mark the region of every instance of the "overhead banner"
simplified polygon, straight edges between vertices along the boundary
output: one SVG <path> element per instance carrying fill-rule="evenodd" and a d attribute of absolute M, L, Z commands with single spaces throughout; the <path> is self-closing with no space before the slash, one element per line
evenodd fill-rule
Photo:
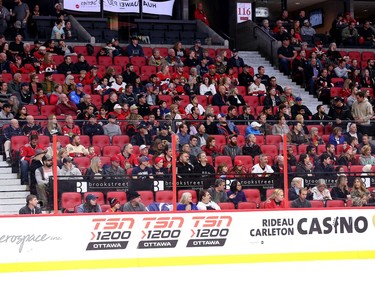
<path fill-rule="evenodd" d="M 63 4 L 63 9 L 66 10 L 71 10 L 81 12 L 100 12 L 100 0 L 65 0 Z"/>
<path fill-rule="evenodd" d="M 171 0 L 159 2 L 148 0 L 143 0 L 143 4 L 142 9 L 143 7 L 143 13 L 161 15 L 165 15 L 172 16 L 173 8 L 173 7 L 175 0 Z"/>
<path fill-rule="evenodd" d="M 139 13 L 139 0 L 104 0 L 103 5 L 103 10 L 108 12 L 123 13 Z"/>

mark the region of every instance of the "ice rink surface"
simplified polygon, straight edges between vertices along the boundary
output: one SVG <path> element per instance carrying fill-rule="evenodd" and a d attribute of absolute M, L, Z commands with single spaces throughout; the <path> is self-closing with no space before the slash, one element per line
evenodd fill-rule
<path fill-rule="evenodd" d="M 317 261 L 286 263 L 279 262 L 269 263 L 234 264 L 222 265 L 187 266 L 165 267 L 152 267 L 113 269 L 63 271 L 35 272 L 13 273 L 0 274 L 0 280 L 5 281 L 42 280 L 67 281 L 90 280 L 131 280 L 135 278 L 140 281 L 148 280 L 153 281 L 169 281 L 175 280 L 182 281 L 186 280 L 193 281 L 231 281 L 254 280 L 255 278 L 259 280 L 286 281 L 293 281 L 297 280 L 308 281 L 324 281 L 331 280 L 350 281 L 359 279 L 374 280 L 374 276 L 375 260 L 343 260 L 341 261 Z"/>

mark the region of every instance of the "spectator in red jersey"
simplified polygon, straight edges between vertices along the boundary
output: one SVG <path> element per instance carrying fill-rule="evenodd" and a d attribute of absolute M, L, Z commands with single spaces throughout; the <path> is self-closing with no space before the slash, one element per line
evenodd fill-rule
<path fill-rule="evenodd" d="M 116 104 L 114 107 L 114 111 L 109 113 L 112 114 L 116 116 L 116 119 L 125 120 L 126 118 L 126 117 L 123 111 L 122 112 L 122 108 L 120 104 Z"/>
<path fill-rule="evenodd" d="M 12 74 L 19 73 L 23 74 L 27 73 L 27 71 L 23 65 L 22 62 L 22 58 L 20 56 L 16 56 L 15 58 L 15 62 L 11 64 L 10 65 L 10 69 Z M 1 57 L 3 53 L 1 54 L 0 55 L 0 59 Z M 6 63 L 8 61 L 5 61 L 5 65 Z M 0 65 L 1 67 L 3 66 L 1 65 Z M 4 74 L 4 69 L 3 72 Z"/>
<path fill-rule="evenodd" d="M 61 94 L 59 98 L 59 101 L 56 106 L 56 114 L 59 115 L 72 115 L 76 116 L 77 112 L 77 107 L 74 102 L 70 101 L 66 94 Z"/>
<path fill-rule="evenodd" d="M 201 2 L 200 1 L 197 5 L 197 8 L 194 13 L 194 18 L 200 20 L 205 23 L 205 24 L 209 26 L 209 22 L 207 18 L 206 14 L 203 9 L 203 6 Z"/>
<path fill-rule="evenodd" d="M 86 76 L 86 84 L 90 85 L 93 84 L 97 84 L 99 83 L 101 79 L 103 79 L 102 75 L 99 73 L 98 72 L 98 67 L 96 65 L 92 65 L 90 68 L 90 69 Z"/>
<path fill-rule="evenodd" d="M 36 149 L 39 149 L 44 150 L 44 148 L 39 144 L 38 143 L 38 135 L 34 134 L 30 135 L 30 142 L 24 146 L 20 148 L 20 158 L 21 158 L 20 162 L 21 182 L 22 185 L 28 185 L 29 183 L 29 176 L 28 174 L 29 170 L 29 166 L 32 160 L 36 153 Z"/>
<path fill-rule="evenodd" d="M 139 165 L 139 163 L 136 155 L 133 154 L 133 145 L 129 143 L 127 144 L 125 144 L 123 148 L 121 153 L 118 155 L 120 159 L 120 166 L 124 168 L 126 170 L 130 168 L 132 168 Z"/>
<path fill-rule="evenodd" d="M 56 64 L 53 60 L 53 54 L 49 52 L 47 52 L 44 57 L 43 61 L 41 63 L 40 71 L 44 71 L 48 68 L 50 68 L 50 71 L 55 72 L 57 68 Z"/>
<path fill-rule="evenodd" d="M 34 52 L 34 57 L 37 61 L 42 62 L 44 58 L 47 51 L 45 46 L 41 46 L 36 50 Z"/>
<path fill-rule="evenodd" d="M 67 115 L 65 120 L 65 124 L 62 128 L 62 130 L 63 134 L 68 136 L 71 137 L 74 135 L 79 135 L 81 134 L 79 126 L 75 125 L 74 122 L 72 115 Z"/>

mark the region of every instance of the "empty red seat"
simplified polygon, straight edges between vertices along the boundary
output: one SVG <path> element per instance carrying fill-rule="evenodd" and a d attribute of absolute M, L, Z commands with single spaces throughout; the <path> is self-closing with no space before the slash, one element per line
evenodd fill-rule
<path fill-rule="evenodd" d="M 366 61 L 366 62 L 371 59 L 373 59 L 371 60 L 375 59 L 375 57 L 374 52 L 370 52 L 364 51 L 364 53 L 363 51 L 361 55 L 362 57 L 362 61 Z"/>
<path fill-rule="evenodd" d="M 129 136 L 125 135 L 117 135 L 112 137 L 112 145 L 116 145 L 121 147 L 121 149 L 124 145 L 129 143 L 130 141 L 130 140 Z"/>
<path fill-rule="evenodd" d="M 137 191 L 141 196 L 141 202 L 146 206 L 147 206 L 155 201 L 154 198 L 154 193 L 151 191 Z"/>
<path fill-rule="evenodd" d="M 244 101 L 245 101 L 247 105 L 252 106 L 253 108 L 257 108 L 255 107 L 259 106 L 259 98 L 256 96 L 244 96 Z"/>
<path fill-rule="evenodd" d="M 310 201 L 312 208 L 323 208 L 324 206 L 324 202 L 321 200 L 312 200 Z"/>
<path fill-rule="evenodd" d="M 39 135 L 38 140 L 38 144 L 43 147 L 46 148 L 50 145 L 50 138 L 48 136 L 44 135 Z"/>
<path fill-rule="evenodd" d="M 155 201 L 159 203 L 173 203 L 173 191 L 169 190 L 160 190 L 155 193 Z"/>
<path fill-rule="evenodd" d="M 89 158 L 85 157 L 76 157 L 75 156 L 74 161 L 77 165 L 77 168 L 81 170 L 86 169 L 88 169 L 90 166 L 91 162 Z"/>
<path fill-rule="evenodd" d="M 215 138 L 216 142 L 216 146 L 220 148 L 226 145 L 227 141 L 225 136 L 223 135 L 211 135 L 211 137 Z"/>
<path fill-rule="evenodd" d="M 261 149 L 264 154 L 270 155 L 273 158 L 278 155 L 278 147 L 275 145 L 270 145 L 266 144 L 268 145 L 263 145 L 262 144 Z"/>
<path fill-rule="evenodd" d="M 113 62 L 115 65 L 119 65 L 123 67 L 124 68 L 127 66 L 125 65 L 129 63 L 129 57 L 123 56 L 115 56 L 113 60 Z"/>
<path fill-rule="evenodd" d="M 146 58 L 144 57 L 131 57 L 130 60 L 130 62 L 136 66 L 141 67 L 146 65 Z"/>
<path fill-rule="evenodd" d="M 11 139 L 11 150 L 14 151 L 19 151 L 21 147 L 22 147 L 28 143 L 29 141 L 27 136 L 12 136 Z"/>
<path fill-rule="evenodd" d="M 90 97 L 92 97 L 92 101 L 91 102 L 98 108 L 100 108 L 102 105 L 102 96 L 100 95 L 95 94 Z"/>
<path fill-rule="evenodd" d="M 238 207 L 238 209 L 257 209 L 257 204 L 254 202 L 239 202 Z"/>
<path fill-rule="evenodd" d="M 238 131 L 239 129 L 239 134 L 243 136 L 245 136 L 247 127 L 249 126 L 246 125 L 237 125 Z"/>
<path fill-rule="evenodd" d="M 91 194 L 97 197 L 97 204 L 101 205 L 105 204 L 104 196 L 102 192 L 85 192 L 83 196 L 83 201 L 85 201 L 88 194 Z"/>
<path fill-rule="evenodd" d="M 207 105 L 207 97 L 204 95 L 197 95 L 198 103 L 204 107 L 208 106 Z"/>
<path fill-rule="evenodd" d="M 305 154 L 307 150 L 307 146 L 309 145 L 306 144 L 302 144 L 298 145 L 298 154 Z"/>
<path fill-rule="evenodd" d="M 106 146 L 110 145 L 110 137 L 107 135 L 94 135 L 92 139 L 92 145 L 98 145 L 102 150 L 104 146 Z"/>
<path fill-rule="evenodd" d="M 88 135 L 81 135 L 80 137 L 80 141 L 83 146 L 87 148 L 91 145 L 90 138 Z"/>
<path fill-rule="evenodd" d="M 141 66 L 141 75 L 145 77 L 144 78 L 143 80 L 148 80 L 149 78 L 152 74 L 156 74 L 157 70 L 155 66 L 145 65 L 146 66 Z"/>
<path fill-rule="evenodd" d="M 55 65 L 59 65 L 64 62 L 64 56 L 60 55 L 54 55 L 53 58 L 54 63 L 55 61 Z"/>
<path fill-rule="evenodd" d="M 113 63 L 112 57 L 106 56 L 99 56 L 98 59 L 98 64 L 103 65 L 107 67 L 111 66 Z"/>
<path fill-rule="evenodd" d="M 84 54 L 82 55 L 86 56 L 88 55 L 87 48 L 86 46 L 75 46 L 74 48 L 74 52 L 78 54 Z"/>
<path fill-rule="evenodd" d="M 50 115 L 54 115 L 56 111 L 56 106 L 54 105 L 43 105 L 43 107 L 42 105 L 40 109 L 41 111 L 41 115 L 48 117 Z"/>
<path fill-rule="evenodd" d="M 349 50 L 348 55 L 351 60 L 356 59 L 359 61 L 361 61 L 361 53 L 358 51 L 350 51 Z"/>
<path fill-rule="evenodd" d="M 235 156 L 234 161 L 234 162 L 238 161 L 242 161 L 243 164 L 245 169 L 247 170 L 251 169 L 253 165 L 253 161 L 252 156 L 246 155 L 237 155 L 239 156 Z"/>
<path fill-rule="evenodd" d="M 115 198 L 119 200 L 121 204 L 123 204 L 127 202 L 126 193 L 122 191 L 109 191 L 107 194 L 107 203 L 109 203 L 109 199 L 114 198 Z"/>
<path fill-rule="evenodd" d="M 61 146 L 64 147 L 70 143 L 70 139 L 69 136 L 65 136 L 66 135 L 62 136 L 57 136 L 57 141 L 60 142 Z"/>
<path fill-rule="evenodd" d="M 159 95 L 158 98 L 159 96 L 159 101 L 161 101 L 161 100 L 166 102 L 168 107 L 172 104 L 172 97 L 169 95 Z"/>
<path fill-rule="evenodd" d="M 101 209 L 103 213 L 107 212 L 107 210 L 108 210 L 112 207 L 108 204 L 102 204 L 104 205 L 100 205 Z"/>
<path fill-rule="evenodd" d="M 183 193 L 188 192 L 192 195 L 192 201 L 193 203 L 197 203 L 198 201 L 197 196 L 197 192 L 194 190 L 178 190 L 178 196 L 177 201 L 179 202 L 181 198 Z"/>
<path fill-rule="evenodd" d="M 152 56 L 152 48 L 148 47 L 143 47 L 143 49 L 145 57 L 149 58 L 150 57 Z"/>
<path fill-rule="evenodd" d="M 30 115 L 36 116 L 39 115 L 39 111 L 38 106 L 34 105 L 25 105 L 25 106 L 27 110 L 27 114 Z"/>
<path fill-rule="evenodd" d="M 53 80 L 56 83 L 60 84 L 64 84 L 65 80 L 65 75 L 63 74 L 52 74 Z"/>
<path fill-rule="evenodd" d="M 238 92 L 238 93 L 244 97 L 244 99 L 247 93 L 246 87 L 244 86 L 237 86 Z"/>
<path fill-rule="evenodd" d="M 326 206 L 327 208 L 336 207 L 345 207 L 345 203 L 344 200 L 327 200 L 326 202 Z"/>
<path fill-rule="evenodd" d="M 102 155 L 104 156 L 113 157 L 111 156 L 116 155 L 120 153 L 121 153 L 121 148 L 119 146 L 115 145 L 107 145 L 109 146 L 104 146 L 102 150 Z"/>
<path fill-rule="evenodd" d="M 110 165 L 111 164 L 111 160 L 110 160 L 111 158 L 107 156 L 104 156 L 100 157 L 100 158 L 102 166 L 106 165 Z"/>
<path fill-rule="evenodd" d="M 90 66 L 92 65 L 96 65 L 97 63 L 97 58 L 94 56 L 85 56 L 85 59 Z"/>
<path fill-rule="evenodd" d="M 246 200 L 249 202 L 256 202 L 254 203 L 259 204 L 261 200 L 260 193 L 261 192 L 257 189 L 243 189 L 244 194 L 245 192 Z"/>
<path fill-rule="evenodd" d="M 268 145 L 276 145 L 278 148 L 282 142 L 282 137 L 279 135 L 266 135 L 265 139 L 265 143 Z"/>
<path fill-rule="evenodd" d="M 233 203 L 231 202 L 220 202 L 222 203 L 218 203 L 218 204 L 222 211 L 223 210 L 230 210 L 235 209 L 235 207 Z"/>
<path fill-rule="evenodd" d="M 74 208 L 82 203 L 82 198 L 81 193 L 77 192 L 63 192 L 61 196 L 61 207 L 63 212 L 66 213 L 70 212 L 74 212 Z"/>

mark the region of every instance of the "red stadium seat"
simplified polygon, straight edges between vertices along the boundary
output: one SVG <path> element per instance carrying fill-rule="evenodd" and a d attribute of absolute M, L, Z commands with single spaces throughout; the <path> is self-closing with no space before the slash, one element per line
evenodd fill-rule
<path fill-rule="evenodd" d="M 12 136 L 11 139 L 11 151 L 19 151 L 21 147 L 22 147 L 28 143 L 29 141 L 27 136 Z"/>
<path fill-rule="evenodd" d="M 211 135 L 211 137 L 215 138 L 216 142 L 216 146 L 220 148 L 226 145 L 227 143 L 226 137 L 223 135 Z"/>
<path fill-rule="evenodd" d="M 91 162 L 89 158 L 85 157 L 76 157 L 75 156 L 74 161 L 77 165 L 77 168 L 81 170 L 86 169 L 88 169 L 90 166 Z"/>
<path fill-rule="evenodd" d="M 232 160 L 230 156 L 216 156 L 215 159 L 215 167 L 217 168 L 220 164 L 224 163 L 227 164 L 228 168 L 231 169 L 232 167 Z"/>
<path fill-rule="evenodd" d="M 38 142 L 38 144 L 45 148 L 47 148 L 50 144 L 50 138 L 48 136 L 44 135 L 39 135 Z"/>
<path fill-rule="evenodd" d="M 265 143 L 268 145 L 276 145 L 278 148 L 282 142 L 282 137 L 279 135 L 266 135 L 265 139 Z"/>
<path fill-rule="evenodd" d="M 231 202 L 221 202 L 223 203 L 218 203 L 218 204 L 222 211 L 223 210 L 230 210 L 235 209 L 235 207 L 233 203 Z"/>
<path fill-rule="evenodd" d="M 334 77 L 330 79 L 332 80 L 331 81 L 335 86 L 339 84 L 343 84 L 344 80 L 343 78 L 338 78 Z"/>
<path fill-rule="evenodd" d="M 3 81 L 9 83 L 11 80 L 12 82 L 13 77 L 12 74 L 8 73 L 3 73 L 2 75 Z"/>
<path fill-rule="evenodd" d="M 341 155 L 344 149 L 344 144 L 338 144 L 336 147 L 336 153 L 337 155 Z"/>
<path fill-rule="evenodd" d="M 173 191 L 169 190 L 160 190 L 155 193 L 155 201 L 159 203 L 173 203 Z"/>
<path fill-rule="evenodd" d="M 312 206 L 312 208 L 323 208 L 324 206 L 324 202 L 321 200 L 311 200 L 310 202 Z"/>
<path fill-rule="evenodd" d="M 109 146 L 104 146 L 102 150 L 102 155 L 105 156 L 112 157 L 113 155 L 117 155 L 117 154 L 121 153 L 121 149 L 120 146 L 114 145 L 107 145 Z"/>
<path fill-rule="evenodd" d="M 112 145 L 116 145 L 121 147 L 121 150 L 124 145 L 129 143 L 130 141 L 130 140 L 129 136 L 125 135 L 117 135 L 112 137 Z"/>
<path fill-rule="evenodd" d="M 119 65 L 123 67 L 125 70 L 126 64 L 130 63 L 129 62 L 129 58 L 125 56 L 115 56 L 113 60 L 113 62 L 115 65 Z"/>
<path fill-rule="evenodd" d="M 354 174 L 352 175 L 355 176 L 360 176 L 361 173 L 363 173 L 363 166 L 361 165 L 353 165 L 351 166 L 350 167 L 350 173 Z"/>
<path fill-rule="evenodd" d="M 249 202 L 256 202 L 254 203 L 259 204 L 261 200 L 260 193 L 261 192 L 257 189 L 243 189 L 244 194 L 245 192 L 246 200 Z"/>
<path fill-rule="evenodd" d="M 245 98 L 245 97 L 247 94 L 247 90 L 245 86 L 237 86 L 238 92 L 239 94 Z M 245 100 L 246 102 L 246 99 Z"/>
<path fill-rule="evenodd" d="M 167 57 L 168 55 L 168 48 L 164 47 L 160 47 L 158 48 L 160 52 L 161 57 L 162 56 L 163 57 Z"/>
<path fill-rule="evenodd" d="M 105 204 L 104 196 L 102 192 L 85 192 L 83 196 L 83 200 L 84 202 L 88 194 L 91 194 L 97 197 L 97 204 L 101 205 Z"/>
<path fill-rule="evenodd" d="M 150 57 L 152 56 L 152 48 L 148 47 L 143 47 L 143 49 L 145 57 L 149 58 Z"/>
<path fill-rule="evenodd" d="M 306 144 L 302 144 L 298 145 L 298 154 L 305 154 L 307 150 L 307 146 L 309 145 Z"/>
<path fill-rule="evenodd" d="M 107 68 L 106 66 L 98 64 L 97 66 L 98 68 L 98 73 L 104 76 Z"/>
<path fill-rule="evenodd" d="M 55 115 L 56 113 L 55 108 L 56 110 L 56 106 L 54 105 L 42 105 L 40 111 L 41 109 L 41 115 L 48 117 L 50 115 Z"/>
<path fill-rule="evenodd" d="M 271 189 L 267 189 L 266 192 L 266 198 L 269 198 L 274 191 L 276 189 L 272 188 Z"/>
<path fill-rule="evenodd" d="M 244 101 L 245 101 L 247 105 L 252 106 L 253 108 L 257 108 L 255 107 L 259 106 L 259 98 L 256 96 L 244 96 Z"/>
<path fill-rule="evenodd" d="M 158 98 L 159 96 L 159 101 L 161 100 L 166 102 L 168 107 L 170 107 L 170 106 L 172 103 L 172 97 L 169 95 L 159 95 Z"/>
<path fill-rule="evenodd" d="M 62 136 L 57 136 L 57 141 L 60 142 L 61 146 L 64 147 L 70 143 L 70 139 L 69 136 L 65 136 L 66 135 Z"/>
<path fill-rule="evenodd" d="M 190 99 L 189 96 L 185 95 L 180 95 L 178 96 L 182 99 L 181 104 L 181 106 L 185 107 L 190 103 Z"/>
<path fill-rule="evenodd" d="M 107 67 L 111 66 L 113 63 L 112 57 L 106 56 L 99 56 L 98 59 L 98 64 L 103 65 Z"/>
<path fill-rule="evenodd" d="M 326 202 L 326 206 L 327 208 L 336 207 L 345 207 L 345 203 L 344 200 L 327 200 Z"/>
<path fill-rule="evenodd" d="M 322 136 L 324 133 L 324 127 L 321 125 L 308 125 L 306 126 L 309 132 L 311 132 L 311 128 L 313 127 L 317 128 L 320 136 Z"/>
<path fill-rule="evenodd" d="M 127 202 L 126 193 L 121 191 L 109 191 L 107 194 L 106 199 L 107 197 L 107 203 L 109 203 L 109 199 L 111 198 L 115 198 L 119 200 L 121 204 L 123 204 Z"/>
<path fill-rule="evenodd" d="M 98 145 L 102 150 L 104 146 L 106 146 L 110 145 L 110 137 L 107 135 L 94 135 L 92 139 L 92 145 Z"/>
<path fill-rule="evenodd" d="M 228 114 L 228 110 L 229 106 L 227 105 L 223 106 L 220 107 L 220 112 L 226 115 Z"/>
<path fill-rule="evenodd" d="M 122 74 L 123 70 L 122 66 L 118 65 L 112 65 L 108 66 L 111 67 L 115 69 L 116 74 Z"/>
<path fill-rule="evenodd" d="M 254 136 L 256 137 L 256 143 L 260 146 L 264 145 L 265 144 L 265 140 L 263 135 L 258 135 Z"/>
<path fill-rule="evenodd" d="M 334 87 L 330 89 L 330 97 L 332 98 L 337 96 L 341 96 L 342 92 L 342 88 L 338 87 Z"/>
<path fill-rule="evenodd" d="M 256 116 L 258 116 L 262 113 L 264 106 L 258 106 L 255 108 L 255 112 Z"/>
<path fill-rule="evenodd" d="M 147 206 L 155 201 L 154 198 L 154 193 L 151 191 L 137 191 L 141 196 L 141 200 L 142 200 L 141 202 L 146 206 Z"/>
<path fill-rule="evenodd" d="M 110 157 L 109 157 L 104 156 L 100 157 L 102 165 L 102 166 L 105 165 L 109 165 L 111 164 Z"/>
<path fill-rule="evenodd" d="M 94 56 L 85 56 L 85 59 L 90 66 L 92 65 L 96 65 L 98 64 L 97 62 L 97 58 Z"/>
<path fill-rule="evenodd" d="M 146 58 L 144 57 L 131 57 L 130 60 L 130 62 L 136 66 L 143 67 L 141 66 L 145 66 L 147 65 L 146 62 Z"/>
<path fill-rule="evenodd" d="M 273 158 L 278 155 L 278 149 L 276 145 L 270 145 L 266 144 L 268 145 L 263 145 L 262 144 L 261 149 L 263 153 L 268 155 L 272 157 Z"/>
<path fill-rule="evenodd" d="M 239 147 L 243 147 L 245 144 L 246 143 L 244 135 L 238 135 L 237 138 L 237 144 Z"/>
<path fill-rule="evenodd" d="M 212 156 L 207 156 L 207 163 L 213 166 L 213 160 Z"/>
<path fill-rule="evenodd" d="M 94 53 L 91 55 L 95 56 L 99 53 L 102 48 L 102 46 L 93 46 L 94 48 Z"/>
<path fill-rule="evenodd" d="M 148 80 L 149 78 L 152 74 L 156 74 L 157 72 L 157 70 L 155 66 L 145 65 L 146 66 L 141 66 L 141 75 L 143 79 L 141 80 Z"/>
<path fill-rule="evenodd" d="M 347 52 L 345 51 L 339 51 L 342 57 L 346 56 L 347 54 Z"/>
<path fill-rule="evenodd" d="M 350 59 L 350 60 L 357 59 L 359 63 L 361 60 L 361 53 L 358 51 L 350 51 L 349 50 L 348 55 Z"/>
<path fill-rule="evenodd" d="M 368 52 L 364 51 L 364 53 L 363 51 L 361 55 L 362 57 L 362 61 L 363 61 L 367 62 L 368 60 L 373 59 L 371 60 L 375 59 L 375 55 L 374 52 Z"/>
<path fill-rule="evenodd" d="M 108 204 L 102 204 L 104 205 L 100 205 L 101 209 L 103 213 L 107 212 L 107 210 L 108 210 L 112 207 Z"/>
<path fill-rule="evenodd" d="M 197 192 L 194 190 L 178 190 L 178 197 L 177 201 L 179 202 L 181 198 L 183 193 L 188 192 L 192 195 L 192 201 L 193 203 L 197 203 L 198 201 L 197 196 Z"/>
<path fill-rule="evenodd" d="M 61 196 L 61 207 L 63 212 L 65 213 L 72 212 L 70 213 L 74 212 L 74 208 L 82 203 L 82 200 L 81 193 L 77 192 L 63 192 Z"/>
<path fill-rule="evenodd" d="M 64 56 L 60 55 L 54 55 L 53 58 L 54 63 L 55 61 L 55 65 L 59 65 L 64 62 Z"/>
<path fill-rule="evenodd" d="M 102 96 L 100 95 L 95 94 L 91 96 L 92 98 L 91 102 L 98 108 L 100 108 L 102 105 Z"/>
<path fill-rule="evenodd" d="M 238 209 L 257 209 L 257 204 L 254 202 L 239 202 L 238 207 Z"/>
<path fill-rule="evenodd" d="M 208 103 L 207 98 L 205 95 L 197 95 L 198 103 L 204 107 L 206 107 Z"/>
<path fill-rule="evenodd" d="M 220 113 L 220 107 L 218 106 L 212 106 L 213 111 L 215 116 Z"/>
<path fill-rule="evenodd" d="M 85 56 L 88 56 L 87 47 L 85 46 L 75 46 L 74 48 L 74 52 L 78 54 L 81 54 Z"/>
<path fill-rule="evenodd" d="M 239 129 L 239 134 L 243 136 L 245 136 L 247 127 L 249 126 L 246 125 L 237 125 L 238 131 Z"/>
<path fill-rule="evenodd" d="M 83 146 L 87 148 L 91 145 L 90 138 L 89 136 L 85 135 L 81 135 L 80 137 L 80 141 Z"/>
<path fill-rule="evenodd" d="M 251 169 L 253 165 L 253 161 L 252 156 L 246 155 L 237 155 L 239 156 L 235 156 L 234 161 L 239 160 L 243 162 L 244 168 L 246 168 L 246 170 L 247 170 Z"/>
<path fill-rule="evenodd" d="M 27 114 L 30 115 L 35 116 L 39 115 L 39 111 L 38 106 L 34 105 L 25 105 L 25 106 L 27 110 Z"/>
<path fill-rule="evenodd" d="M 71 60 L 73 64 L 74 62 L 74 64 L 78 62 L 78 60 L 77 56 L 71 56 Z"/>
<path fill-rule="evenodd" d="M 53 81 L 56 83 L 60 84 L 64 84 L 65 80 L 65 75 L 63 74 L 52 74 L 53 78 Z"/>
<path fill-rule="evenodd" d="M 326 151 L 326 147 L 325 144 L 320 144 L 322 145 L 318 145 L 317 154 L 320 155 Z"/>

